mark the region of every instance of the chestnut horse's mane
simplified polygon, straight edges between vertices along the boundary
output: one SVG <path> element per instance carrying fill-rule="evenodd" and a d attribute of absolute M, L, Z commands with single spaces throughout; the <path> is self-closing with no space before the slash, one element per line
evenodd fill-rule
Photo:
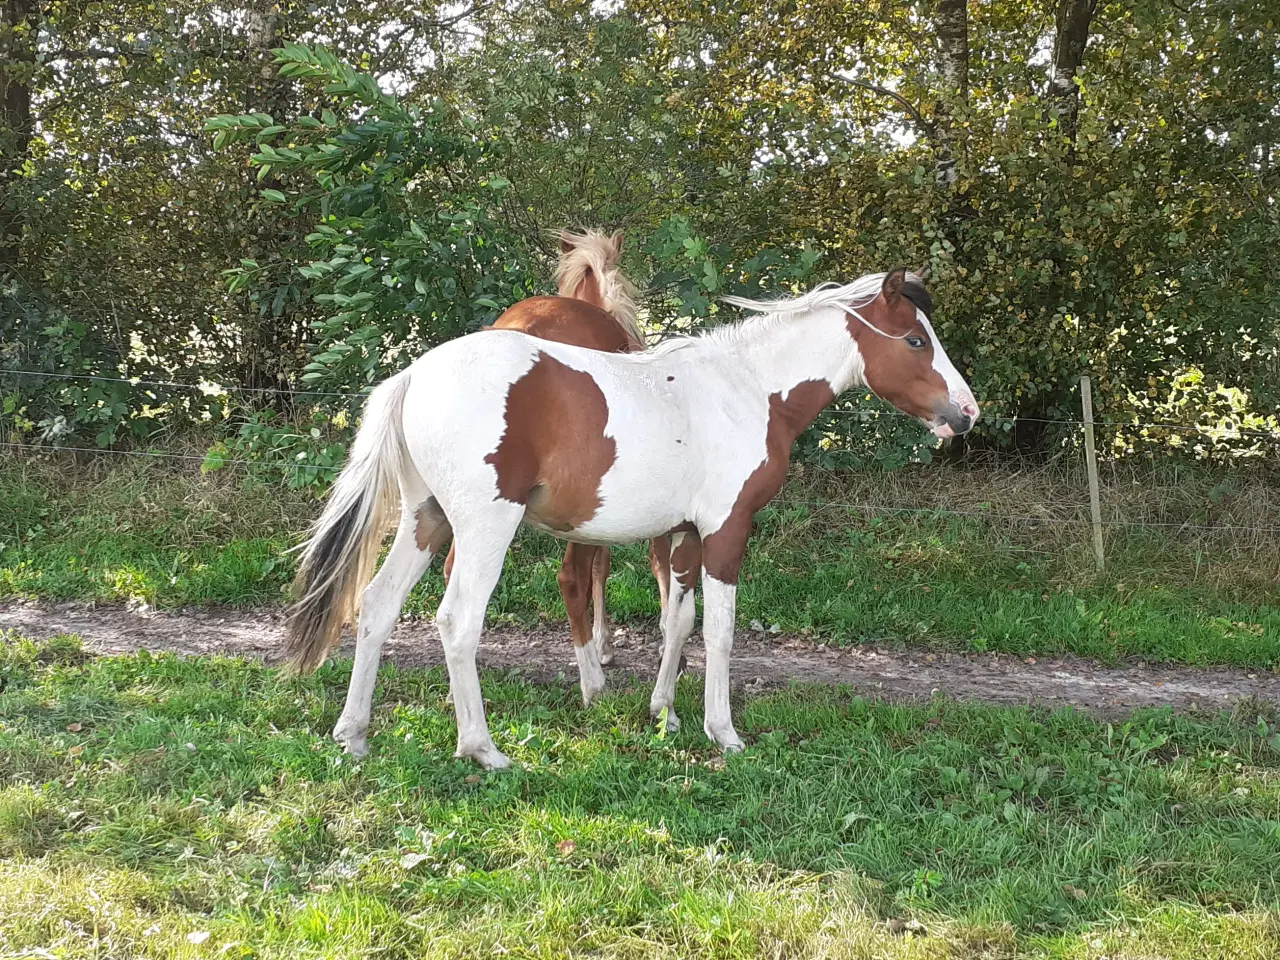
<path fill-rule="evenodd" d="M 638 344 L 644 345 L 645 338 L 638 324 L 637 288 L 618 268 L 618 240 L 598 230 L 589 229 L 580 234 L 562 230 L 557 236 L 567 251 L 561 252 L 556 274 L 558 290 L 576 290 L 582 283 L 589 269 L 594 273 L 604 302 L 603 306 Z"/>

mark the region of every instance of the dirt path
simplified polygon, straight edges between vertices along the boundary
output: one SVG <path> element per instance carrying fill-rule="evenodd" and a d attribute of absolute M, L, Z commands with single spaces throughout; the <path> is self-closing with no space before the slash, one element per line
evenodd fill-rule
<path fill-rule="evenodd" d="M 1280 675 L 1234 669 L 1198 669 L 1141 665 L 1112 668 L 1069 657 L 1025 661 L 1003 655 L 931 653 L 925 650 L 892 651 L 872 647 L 829 648 L 802 638 L 745 633 L 735 643 L 732 667 L 735 687 L 750 693 L 796 681 L 848 685 L 861 694 L 892 699 L 922 699 L 939 692 L 958 699 L 998 703 L 1073 704 L 1097 713 L 1116 715 L 1141 707 L 1169 705 L 1180 711 L 1215 711 L 1248 697 L 1280 705 Z M 219 654 L 271 658 L 279 646 L 282 629 L 278 611 L 197 610 L 173 612 L 141 612 L 79 604 L 33 604 L 0 601 L 0 630 L 15 629 L 36 639 L 63 633 L 78 633 L 91 651 L 107 655 L 144 649 L 192 655 Z M 487 631 L 479 653 L 482 666 L 517 669 L 539 678 L 576 680 L 576 666 L 565 626 L 530 629 L 499 628 Z M 608 670 L 613 687 L 628 676 L 651 681 L 657 666 L 658 647 L 655 633 L 624 628 L 617 631 L 617 660 Z M 432 623 L 402 621 L 388 645 L 387 656 L 408 666 L 441 664 L 439 640 Z M 704 654 L 696 636 L 687 647 L 690 670 L 701 673 Z M 350 639 L 341 652 L 351 655 Z"/>

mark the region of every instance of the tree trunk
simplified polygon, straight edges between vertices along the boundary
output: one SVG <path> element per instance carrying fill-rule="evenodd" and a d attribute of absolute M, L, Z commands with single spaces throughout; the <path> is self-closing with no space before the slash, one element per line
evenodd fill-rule
<path fill-rule="evenodd" d="M 1073 151 L 1076 137 L 1079 97 L 1075 78 L 1081 67 L 1086 49 L 1090 25 L 1098 0 L 1060 0 L 1055 19 L 1055 40 L 1049 84 L 1049 97 L 1059 111 L 1059 130 Z"/>
<path fill-rule="evenodd" d="M 12 267 L 18 263 L 23 228 L 22 215 L 15 207 L 11 187 L 29 154 L 29 146 L 34 130 L 31 102 L 31 85 L 36 66 L 35 45 L 39 14 L 35 0 L 0 0 L 0 270 Z"/>
<path fill-rule="evenodd" d="M 954 151 L 955 137 L 953 114 L 956 107 L 967 102 L 968 87 L 969 49 L 966 0 L 938 0 L 936 12 L 936 29 L 939 45 L 938 70 L 941 80 L 941 91 L 935 106 L 935 129 L 938 142 L 938 157 L 935 173 L 938 183 L 949 184 L 956 182 Z"/>
<path fill-rule="evenodd" d="M 296 305 L 278 298 L 281 288 L 289 286 L 294 265 L 287 252 L 294 225 L 284 210 L 265 204 L 257 204 L 248 254 L 265 268 L 257 284 L 256 316 L 252 304 L 244 325 L 243 383 L 257 389 L 274 389 L 305 361 L 300 345 L 305 333 L 297 322 Z M 286 122 L 290 113 L 290 82 L 279 78 L 272 51 L 281 45 L 288 30 L 276 0 L 254 0 L 247 11 L 246 48 L 249 75 L 243 92 L 245 113 L 267 113 L 277 122 Z M 252 169 L 244 186 L 248 199 L 256 200 L 263 189 L 278 189 L 284 186 L 272 172 L 260 182 Z M 291 403 L 287 394 L 271 402 L 286 407 Z"/>
<path fill-rule="evenodd" d="M 278 79 L 271 51 L 278 46 L 280 19 L 279 6 L 270 0 L 259 0 L 248 11 L 247 39 L 248 53 L 254 76 L 250 83 L 246 106 L 250 112 L 261 112 L 270 114 L 278 120 L 282 97 L 282 85 Z"/>

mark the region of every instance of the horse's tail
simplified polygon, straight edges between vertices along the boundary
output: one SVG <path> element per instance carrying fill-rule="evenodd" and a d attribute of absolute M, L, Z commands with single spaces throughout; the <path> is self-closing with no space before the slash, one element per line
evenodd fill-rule
<path fill-rule="evenodd" d="M 571 295 L 582 283 L 589 270 L 596 276 L 603 302 L 598 305 L 609 312 L 639 348 L 644 346 L 645 338 L 638 324 L 637 288 L 620 270 L 618 264 L 622 248 L 622 234 L 620 230 L 609 236 L 598 230 L 589 229 L 580 234 L 565 230 L 558 232 L 561 252 L 556 274 L 557 287 L 562 295 Z"/>
<path fill-rule="evenodd" d="M 414 469 L 408 456 L 403 433 L 403 405 L 411 374 L 406 370 L 379 385 L 367 399 L 363 419 L 346 463 L 308 540 L 299 547 L 303 552 L 294 588 L 297 599 L 288 612 L 284 649 L 285 665 L 294 672 L 307 673 L 320 666 L 337 643 L 343 627 L 358 609 L 361 592 L 372 576 L 388 523 L 398 505 L 401 472 Z"/>

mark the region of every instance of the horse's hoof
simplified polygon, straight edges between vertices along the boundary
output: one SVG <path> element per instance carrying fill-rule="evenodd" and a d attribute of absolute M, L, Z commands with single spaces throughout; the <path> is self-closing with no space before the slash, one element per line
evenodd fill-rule
<path fill-rule="evenodd" d="M 468 757 L 474 760 L 483 768 L 487 770 L 503 770 L 511 767 L 512 761 L 492 744 L 472 749 L 467 749 L 460 746 L 455 753 L 455 757 L 460 758 Z"/>
<path fill-rule="evenodd" d="M 333 731 L 332 738 L 343 747 L 344 752 L 358 759 L 367 756 L 369 750 L 367 742 L 367 731 L 359 731 L 353 728 L 346 728 L 339 724 Z"/>
<path fill-rule="evenodd" d="M 668 733 L 674 733 L 679 731 L 681 726 L 681 722 L 673 707 L 665 707 L 666 713 L 665 728 Z M 652 718 L 656 720 L 661 717 L 664 709 L 662 706 L 655 706 L 651 704 L 650 709 L 650 714 Z"/>
<path fill-rule="evenodd" d="M 740 753 L 745 749 L 745 745 L 731 725 L 725 730 L 718 731 L 708 728 L 703 729 L 709 739 L 719 745 L 725 754 Z"/>

